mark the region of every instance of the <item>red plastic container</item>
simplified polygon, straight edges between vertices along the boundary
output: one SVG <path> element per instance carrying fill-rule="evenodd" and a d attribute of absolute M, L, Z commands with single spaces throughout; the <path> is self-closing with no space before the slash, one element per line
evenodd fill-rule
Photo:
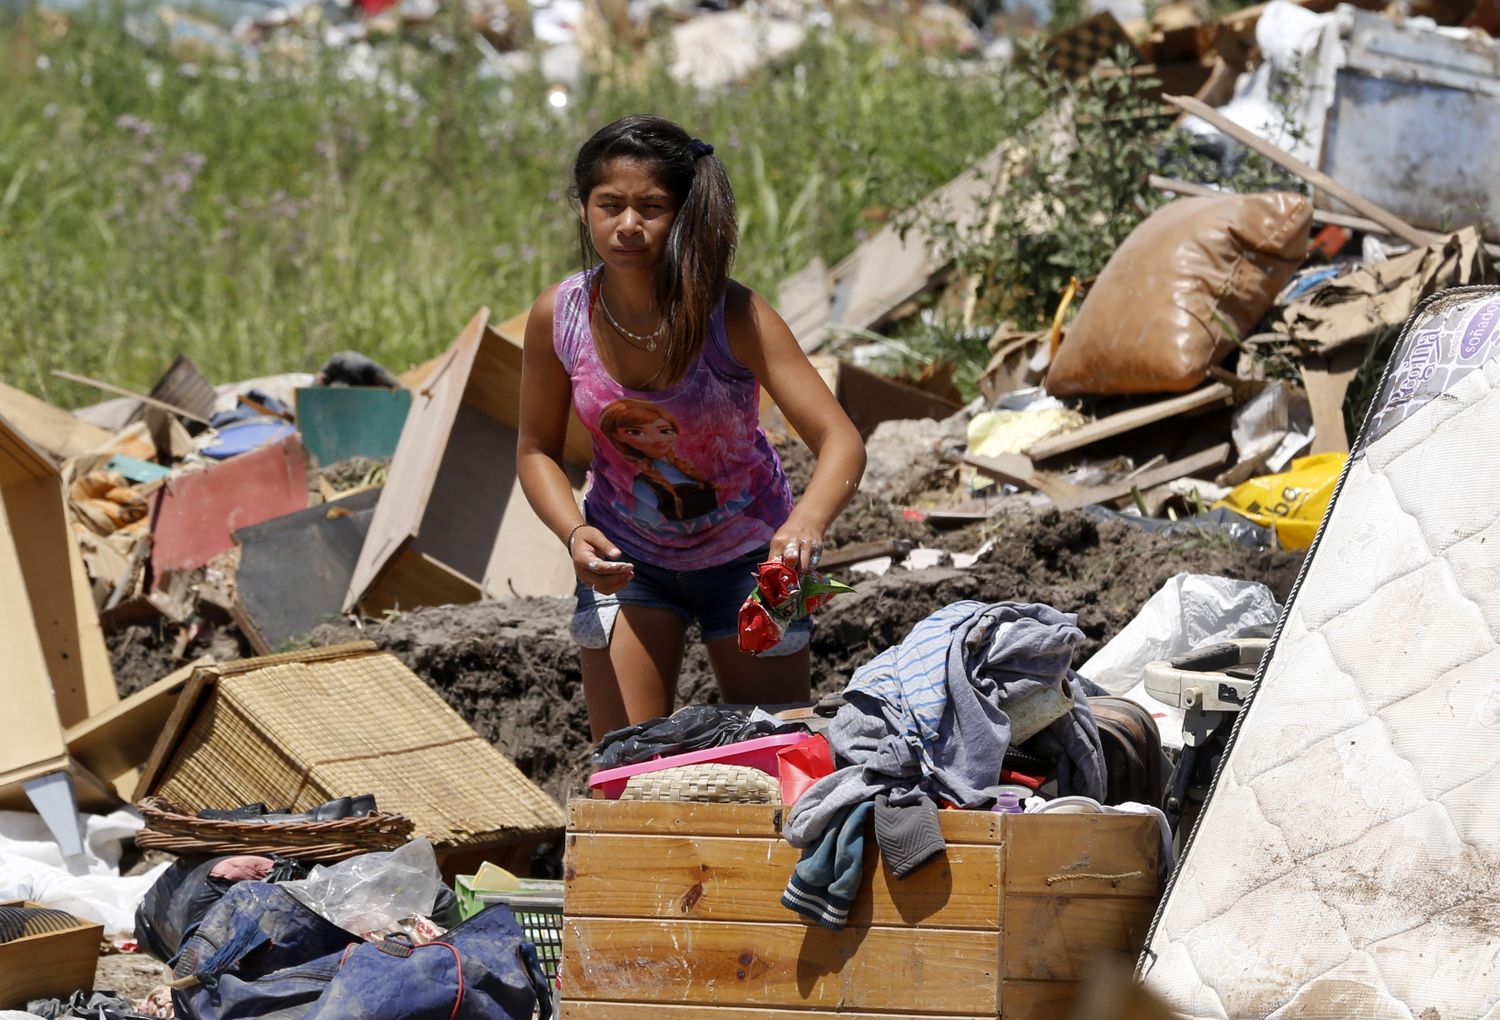
<path fill-rule="evenodd" d="M 672 767 L 708 763 L 750 766 L 774 776 L 781 776 L 780 758 L 783 753 L 814 741 L 821 742 L 826 749 L 826 741 L 820 736 L 804 732 L 772 735 L 707 749 L 670 756 L 596 772 L 589 779 L 589 787 L 607 799 L 618 799 L 631 777 Z M 831 754 L 828 767 L 831 772 Z"/>

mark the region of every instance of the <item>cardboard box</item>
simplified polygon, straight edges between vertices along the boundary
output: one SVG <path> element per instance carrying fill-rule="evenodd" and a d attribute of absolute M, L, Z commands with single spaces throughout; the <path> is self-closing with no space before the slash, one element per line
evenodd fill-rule
<path fill-rule="evenodd" d="M 28 1001 L 40 998 L 65 998 L 74 992 L 93 988 L 103 931 L 101 924 L 76 919 L 76 925 L 66 930 L 27 936 L 0 944 L 0 1009 L 22 1009 Z M 27 901 L 0 901 L 0 907 L 42 908 L 43 904 Z"/>
<path fill-rule="evenodd" d="M 780 897 L 801 854 L 777 835 L 785 809 L 770 806 L 578 800 L 569 805 L 561 988 L 564 1020 L 667 1020 L 671 1017 L 781 1019 L 834 1014 L 869 1018 L 908 1014 L 1038 1020 L 1068 1017 L 1086 969 L 1099 953 L 1137 954 L 1157 904 L 1160 837 L 1155 818 L 1129 815 L 1009 815 L 986 812 L 941 811 L 946 853 L 898 882 L 883 868 L 873 838 L 868 840 L 864 879 L 844 931 L 827 931 L 781 905 Z"/>

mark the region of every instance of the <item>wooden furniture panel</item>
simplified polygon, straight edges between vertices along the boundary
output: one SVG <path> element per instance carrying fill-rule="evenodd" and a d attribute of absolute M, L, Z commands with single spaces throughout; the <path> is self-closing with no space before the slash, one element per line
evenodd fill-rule
<path fill-rule="evenodd" d="M 781 840 L 686 836 L 596 836 L 570 844 L 567 864 L 569 911 L 580 916 L 599 917 L 785 922 L 794 917 L 779 899 L 801 853 Z M 866 877 L 850 913 L 850 926 L 887 925 L 939 928 L 998 930 L 1000 920 L 1000 847 L 957 845 L 906 878 L 897 881 L 883 865 L 872 840 L 865 853 Z"/>
<path fill-rule="evenodd" d="M 1131 897 L 1127 898 L 1011 895 L 1006 897 L 1002 955 L 1005 978 L 1051 982 L 1081 980 L 1099 953 L 1109 951 L 1137 954 L 1142 946 L 1156 906 L 1155 897 Z"/>
<path fill-rule="evenodd" d="M 1000 938 L 994 933 L 925 931 L 918 937 L 902 928 L 847 929 L 841 933 L 806 925 L 569 918 L 565 923 L 562 985 L 570 998 L 747 1006 L 793 1006 L 826 1010 L 941 1011 L 971 1016 L 993 1016 L 998 1009 Z"/>

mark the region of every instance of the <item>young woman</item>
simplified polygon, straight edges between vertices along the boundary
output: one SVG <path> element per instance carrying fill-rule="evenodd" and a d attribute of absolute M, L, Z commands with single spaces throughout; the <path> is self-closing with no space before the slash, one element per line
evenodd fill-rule
<path fill-rule="evenodd" d="M 736 613 L 753 586 L 754 566 L 774 556 L 803 572 L 818 564 L 825 530 L 854 494 L 866 461 L 860 437 L 779 316 L 760 296 L 727 278 L 738 235 L 732 189 L 713 148 L 662 118 L 636 115 L 613 122 L 582 145 L 573 169 L 586 270 L 542 291 L 531 311 L 526 329 L 518 458 L 521 486 L 539 517 L 569 549 L 579 583 L 572 632 L 580 647 L 592 736 L 672 711 L 687 626 L 696 619 L 726 702 L 778 704 L 810 697 L 808 623 L 801 621 L 772 652 L 755 657 L 738 652 Z M 757 423 L 762 384 L 818 459 L 806 492 L 795 503 L 777 456 Z M 560 462 L 570 407 L 593 435 L 594 457 L 582 513 Z"/>

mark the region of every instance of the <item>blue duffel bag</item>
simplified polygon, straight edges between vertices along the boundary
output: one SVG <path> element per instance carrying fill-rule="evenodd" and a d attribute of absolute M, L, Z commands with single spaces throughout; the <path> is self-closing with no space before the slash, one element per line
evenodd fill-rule
<path fill-rule="evenodd" d="M 550 1015 L 548 984 L 532 943 L 528 942 L 511 911 L 503 906 L 492 906 L 451 930 L 439 940 L 415 944 L 397 937 L 357 946 L 347 955 L 326 991 L 303 1020 L 445 1020 L 530 1020 L 535 1010 L 542 1018 Z"/>
<path fill-rule="evenodd" d="M 508 909 L 494 906 L 449 931 L 440 942 L 414 944 L 397 938 L 371 944 L 324 919 L 277 885 L 244 881 L 231 889 L 184 940 L 174 964 L 174 976 L 194 979 L 192 986 L 173 989 L 177 1015 L 185 1020 L 349 1020 L 530 1020 L 535 1010 L 548 1015 L 548 986 L 533 947 Z"/>

